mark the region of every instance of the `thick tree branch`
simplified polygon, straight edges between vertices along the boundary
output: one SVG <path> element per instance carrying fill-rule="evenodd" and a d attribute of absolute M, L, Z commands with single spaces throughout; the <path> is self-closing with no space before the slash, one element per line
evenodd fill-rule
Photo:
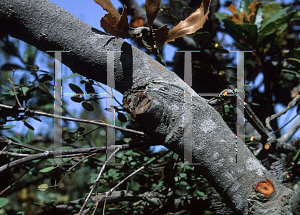
<path fill-rule="evenodd" d="M 129 89 L 134 89 L 126 93 L 125 98 L 126 107 L 139 125 L 143 127 L 146 134 L 180 155 L 191 154 L 196 168 L 205 176 L 236 214 L 291 214 L 291 199 L 295 193 L 281 184 L 254 156 L 241 140 L 231 131 L 218 113 L 210 106 L 180 78 L 144 53 L 119 39 L 99 33 L 94 29 L 72 15 L 68 12 L 45 0 L 30 0 L 26 1 L 18 0 L 11 1 L 3 0 L 0 3 L 0 28 L 5 30 L 12 36 L 20 39 L 34 46 L 43 51 L 50 50 L 70 50 L 70 53 L 63 53 L 62 61 L 73 71 L 100 82 L 106 83 L 107 50 L 115 51 L 114 72 L 116 89 L 123 93 Z M 271 195 L 266 196 L 259 192 L 256 185 L 260 182 L 265 183 L 269 181 L 273 184 Z M 294 197 L 294 204 L 299 202 L 299 195 Z M 234 152 L 237 145 L 238 153 Z"/>

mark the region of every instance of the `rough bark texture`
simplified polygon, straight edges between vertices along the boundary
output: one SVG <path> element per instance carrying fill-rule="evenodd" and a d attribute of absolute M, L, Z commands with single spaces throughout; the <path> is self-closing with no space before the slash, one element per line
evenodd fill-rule
<path fill-rule="evenodd" d="M 177 153 L 183 155 L 184 148 L 193 153 L 193 162 L 201 164 L 195 166 L 210 182 L 236 214 L 292 214 L 291 203 L 295 209 L 299 203 L 299 195 L 295 195 L 293 191 L 281 185 L 259 162 L 241 140 L 236 137 L 227 126 L 220 115 L 199 96 L 183 81 L 175 74 L 139 50 L 121 40 L 105 35 L 78 19 L 67 11 L 45 0 L 1 0 L 0 5 L 0 27 L 14 37 L 22 40 L 34 46 L 43 51 L 50 50 L 70 50 L 70 53 L 63 53 L 62 58 L 63 63 L 73 71 L 106 84 L 106 63 L 107 53 L 98 51 L 123 51 L 115 53 L 115 75 L 116 89 L 122 93 L 130 89 L 125 95 L 125 106 L 135 119 L 145 130 L 148 135 Z M 269 196 L 265 196 L 254 187 L 259 183 L 264 183 L 268 178 L 274 186 L 275 192 Z M 235 143 L 238 147 L 238 155 L 236 160 Z M 192 96 L 192 102 L 188 99 Z"/>

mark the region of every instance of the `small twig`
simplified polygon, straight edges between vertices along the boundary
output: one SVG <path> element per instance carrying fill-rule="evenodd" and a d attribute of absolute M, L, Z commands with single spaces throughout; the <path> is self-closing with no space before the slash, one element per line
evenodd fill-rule
<path fill-rule="evenodd" d="M 59 185 L 64 179 L 71 170 L 80 163 L 88 158 L 97 154 L 98 153 L 93 153 L 93 154 L 86 156 L 82 159 L 79 161 L 74 165 L 67 170 L 67 172 L 63 177 L 57 184 L 53 186 L 48 186 L 51 187 L 55 187 L 59 186 Z"/>
<path fill-rule="evenodd" d="M 25 157 L 32 156 L 30 154 L 26 154 L 16 153 L 6 151 L 2 151 L 1 150 L 0 155 L 8 155 L 12 157 Z"/>
<path fill-rule="evenodd" d="M 120 149 L 121 148 L 117 148 L 109 157 L 105 162 L 101 169 L 99 174 L 98 175 L 98 176 L 95 181 L 93 186 L 88 195 L 86 198 L 86 199 L 79 212 L 78 215 L 80 215 L 85 207 L 93 191 L 98 184 L 101 176 L 105 168 L 107 163 Z"/>
<path fill-rule="evenodd" d="M 13 141 L 6 137 L 2 135 L 0 136 L 6 140 L 4 141 L 8 143 L 8 145 L 10 144 L 25 148 L 31 149 L 37 151 L 41 152 L 45 152 L 45 150 L 39 149 L 34 147 L 28 146 L 27 145 L 18 143 Z"/>
<path fill-rule="evenodd" d="M 141 135 L 145 135 L 145 133 L 143 132 L 116 126 L 110 124 L 98 122 L 93 120 L 89 120 L 79 119 L 69 117 L 61 116 L 53 114 L 46 113 L 41 111 L 31 110 L 26 109 L 22 108 L 17 109 L 20 111 L 30 112 L 36 114 L 53 118 L 58 118 L 71 121 L 85 123 L 87 123 L 101 126 L 105 127 L 104 126 L 117 129 L 118 130 L 129 132 Z M 12 109 L 13 107 L 5 105 L 0 104 L 1 109 L 2 108 L 5 108 Z"/>
<path fill-rule="evenodd" d="M 22 105 L 21 105 L 19 100 L 15 89 L 14 84 L 9 78 L 8 80 L 11 84 L 13 88 L 14 94 L 17 102 L 20 108 L 23 108 Z M 13 71 L 13 76 L 14 74 L 14 69 Z"/>
<path fill-rule="evenodd" d="M 115 101 L 121 106 L 123 105 L 114 97 L 116 96 L 112 96 L 112 92 L 111 94 L 100 84 L 102 83 L 97 82 L 97 85 L 102 89 L 107 92 L 107 94 L 114 98 Z"/>
<path fill-rule="evenodd" d="M 266 121 L 266 125 L 270 132 L 271 130 L 272 132 L 272 127 L 270 125 L 270 121 L 276 119 L 278 117 L 279 117 L 284 114 L 290 109 L 297 105 L 300 100 L 300 95 L 297 95 L 288 105 L 284 110 L 276 114 L 272 115 L 271 116 L 266 118 L 265 123 Z M 280 128 L 277 130 L 273 132 L 273 134 L 279 131 L 280 130 L 293 120 L 300 112 L 299 110 L 294 117 L 284 125 Z"/>

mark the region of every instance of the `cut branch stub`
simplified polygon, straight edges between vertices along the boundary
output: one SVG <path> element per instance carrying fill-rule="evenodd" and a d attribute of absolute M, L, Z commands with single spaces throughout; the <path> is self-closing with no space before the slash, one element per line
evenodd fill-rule
<path fill-rule="evenodd" d="M 142 92 L 138 91 L 139 92 L 129 92 L 125 94 L 124 95 L 123 104 L 124 109 L 128 112 L 134 117 L 132 118 L 136 118 L 136 116 L 145 112 L 150 106 L 152 102 L 146 94 Z"/>
<path fill-rule="evenodd" d="M 255 189 L 259 192 L 263 194 L 263 195 L 267 197 L 272 195 L 274 193 L 275 189 L 273 184 L 270 179 L 266 179 L 266 181 L 260 182 L 256 184 L 255 185 Z"/>

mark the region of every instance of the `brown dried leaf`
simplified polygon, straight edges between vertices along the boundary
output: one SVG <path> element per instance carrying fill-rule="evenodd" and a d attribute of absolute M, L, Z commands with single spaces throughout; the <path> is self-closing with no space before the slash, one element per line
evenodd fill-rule
<path fill-rule="evenodd" d="M 129 36 L 129 32 L 128 34 L 129 28 L 129 27 L 127 15 L 127 8 L 125 4 L 123 7 L 123 9 L 122 13 L 121 18 L 117 24 L 115 28 L 116 31 L 121 32 L 122 32 L 123 35 L 122 38 L 128 38 Z"/>
<path fill-rule="evenodd" d="M 182 37 L 186 35 L 194 33 L 198 30 L 203 27 L 204 24 L 208 18 L 209 11 L 208 9 L 210 5 L 210 0 L 203 0 L 203 1 L 200 7 L 187 18 L 183 21 L 180 21 L 180 23 L 171 29 L 171 30 L 168 34 L 167 39 L 165 43 L 173 41 L 177 38 Z"/>
<path fill-rule="evenodd" d="M 166 41 L 169 30 L 170 29 L 166 26 L 168 25 L 165 25 L 157 29 L 153 29 L 154 34 L 155 32 L 155 37 L 156 45 L 159 47 L 163 45 L 164 43 L 164 41 Z"/>
<path fill-rule="evenodd" d="M 135 9 L 133 9 L 133 13 L 134 15 L 131 20 L 130 22 L 130 26 L 135 28 L 143 26 L 145 22 L 145 19 L 142 17 L 141 16 Z"/>
<path fill-rule="evenodd" d="M 254 0 L 252 4 L 251 5 L 250 4 L 248 8 L 249 10 L 249 16 L 252 23 L 256 22 L 255 21 L 256 15 L 260 6 L 261 6 L 263 2 L 256 2 L 256 0 Z"/>
<path fill-rule="evenodd" d="M 228 10 L 234 14 L 238 14 L 237 11 L 236 7 L 235 6 L 231 4 L 229 7 L 227 7 Z"/>
<path fill-rule="evenodd" d="M 97 3 L 98 4 L 105 10 L 109 13 L 111 14 L 109 15 L 115 18 L 115 19 L 120 20 L 121 18 L 121 17 L 117 10 L 113 5 L 110 0 L 94 0 L 96 4 Z"/>
<path fill-rule="evenodd" d="M 124 38 L 128 38 L 129 36 L 129 32 L 128 34 L 129 28 L 129 27 L 127 15 L 127 9 L 125 5 L 124 5 L 122 14 L 120 18 L 120 20 L 118 20 L 109 13 L 107 14 L 100 20 L 101 26 L 105 31 L 105 32 L 115 36 L 118 37 Z"/>
<path fill-rule="evenodd" d="M 243 11 L 243 13 L 242 11 L 240 15 L 243 21 L 243 23 L 251 23 L 251 22 L 248 16 L 247 15 L 246 11 Z"/>
<path fill-rule="evenodd" d="M 160 7 L 160 1 L 162 0 L 146 0 L 145 5 L 148 22 L 148 25 L 151 27 L 153 25 L 154 19 L 155 19 L 160 8 L 159 5 Z"/>
<path fill-rule="evenodd" d="M 224 15 L 228 18 L 231 19 L 235 22 L 239 24 L 242 24 L 243 22 L 237 11 L 236 7 L 233 5 L 229 5 L 231 6 L 227 7 L 228 10 L 233 13 L 231 16 L 226 14 Z M 247 17 L 247 14 L 246 15 Z"/>

